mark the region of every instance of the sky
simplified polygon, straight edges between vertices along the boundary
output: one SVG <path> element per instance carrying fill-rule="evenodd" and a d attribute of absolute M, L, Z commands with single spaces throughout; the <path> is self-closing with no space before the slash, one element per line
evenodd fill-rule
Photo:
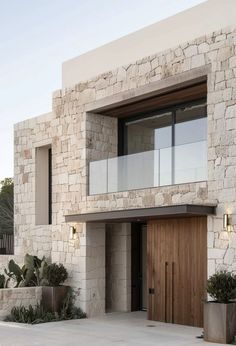
<path fill-rule="evenodd" d="M 0 0 L 0 132 L 0 179 L 13 176 L 13 124 L 49 111 L 51 110 L 51 97 L 53 91 L 61 88 L 61 66 L 62 62 L 104 44 L 203 2 L 205 0 L 36 0 Z"/>

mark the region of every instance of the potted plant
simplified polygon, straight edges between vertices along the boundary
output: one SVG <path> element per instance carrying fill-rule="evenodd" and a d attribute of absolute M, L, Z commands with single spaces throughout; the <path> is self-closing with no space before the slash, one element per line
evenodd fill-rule
<path fill-rule="evenodd" d="M 42 286 L 42 304 L 48 311 L 55 312 L 59 312 L 66 297 L 68 292 L 69 286 L 65 286 L 61 285 L 67 279 L 68 275 L 66 268 L 61 264 L 53 263 L 49 265 L 44 256 L 41 260 L 36 256 L 26 254 L 24 260 L 24 265 L 21 267 L 11 259 L 8 264 L 8 268 L 4 270 L 7 278 L 6 280 L 4 275 L 0 276 L 0 288 L 4 287 L 8 287 L 8 285 L 16 287 L 21 287 Z"/>
<path fill-rule="evenodd" d="M 45 308 L 49 311 L 54 312 L 59 312 L 61 308 L 62 304 L 66 297 L 68 292 L 69 286 L 60 285 L 67 279 L 68 275 L 66 268 L 61 264 L 52 263 L 47 266 L 45 275 L 47 282 L 47 286 L 43 286 L 42 291 L 42 303 Z"/>
<path fill-rule="evenodd" d="M 207 291 L 209 295 L 213 298 L 213 301 L 209 301 L 204 304 L 204 340 L 206 341 L 226 344 L 232 342 L 236 333 L 236 276 L 232 273 L 225 270 L 221 270 L 210 277 L 207 282 Z"/>

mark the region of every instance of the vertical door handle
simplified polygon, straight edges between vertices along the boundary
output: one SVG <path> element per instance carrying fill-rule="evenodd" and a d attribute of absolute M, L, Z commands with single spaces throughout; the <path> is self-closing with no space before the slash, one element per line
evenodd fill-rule
<path fill-rule="evenodd" d="M 164 319 L 166 323 L 168 322 L 167 317 L 168 302 L 167 299 L 168 299 L 167 294 L 168 277 L 168 262 L 165 262 L 165 278 L 164 276 L 165 281 L 164 298 L 164 305 L 165 303 L 164 310 Z"/>
<path fill-rule="evenodd" d="M 172 323 L 174 323 L 174 268 L 175 270 L 174 264 L 176 263 L 172 262 L 172 278 L 171 276 L 172 284 L 172 302 L 171 300 L 172 308 Z"/>

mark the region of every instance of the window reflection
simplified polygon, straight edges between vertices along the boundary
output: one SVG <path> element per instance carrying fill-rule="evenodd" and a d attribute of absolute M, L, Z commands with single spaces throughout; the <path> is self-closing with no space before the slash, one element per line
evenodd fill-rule
<path fill-rule="evenodd" d="M 205 140 L 207 139 L 207 126 L 206 109 L 206 105 L 195 105 L 191 107 L 187 107 L 183 109 L 178 109 L 176 112 L 175 136 L 175 145 L 179 145 L 188 143 L 192 143 Z"/>
<path fill-rule="evenodd" d="M 132 154 L 147 151 L 156 150 L 178 145 L 207 140 L 207 122 L 206 103 L 203 102 L 195 104 L 197 103 L 183 107 L 177 107 L 171 111 L 147 116 L 145 114 L 136 119 L 125 122 L 125 134 L 126 149 L 125 153 Z"/>
<path fill-rule="evenodd" d="M 123 141 L 125 155 L 105 160 L 90 163 L 90 171 L 89 175 L 90 187 L 90 194 L 124 191 L 160 186 L 193 182 L 207 180 L 207 120 L 206 103 L 203 101 L 182 107 L 178 106 L 167 111 L 158 112 L 133 118 L 123 122 L 123 130 L 124 136 Z"/>
<path fill-rule="evenodd" d="M 127 154 L 131 154 L 163 148 L 172 146 L 171 135 L 172 113 L 168 112 L 169 113 L 165 113 L 127 122 L 125 123 L 126 128 L 127 138 Z"/>

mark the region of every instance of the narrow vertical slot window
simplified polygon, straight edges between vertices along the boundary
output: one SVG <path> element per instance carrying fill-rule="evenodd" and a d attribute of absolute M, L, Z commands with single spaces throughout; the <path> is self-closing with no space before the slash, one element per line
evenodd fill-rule
<path fill-rule="evenodd" d="M 48 201 L 49 199 L 48 208 L 48 218 L 49 224 L 52 224 L 52 150 L 50 147 L 48 150 Z"/>
<path fill-rule="evenodd" d="M 52 223 L 52 158 L 51 145 L 46 146 L 38 147 L 37 146 L 35 156 L 35 221 L 36 225 L 46 225 Z"/>

